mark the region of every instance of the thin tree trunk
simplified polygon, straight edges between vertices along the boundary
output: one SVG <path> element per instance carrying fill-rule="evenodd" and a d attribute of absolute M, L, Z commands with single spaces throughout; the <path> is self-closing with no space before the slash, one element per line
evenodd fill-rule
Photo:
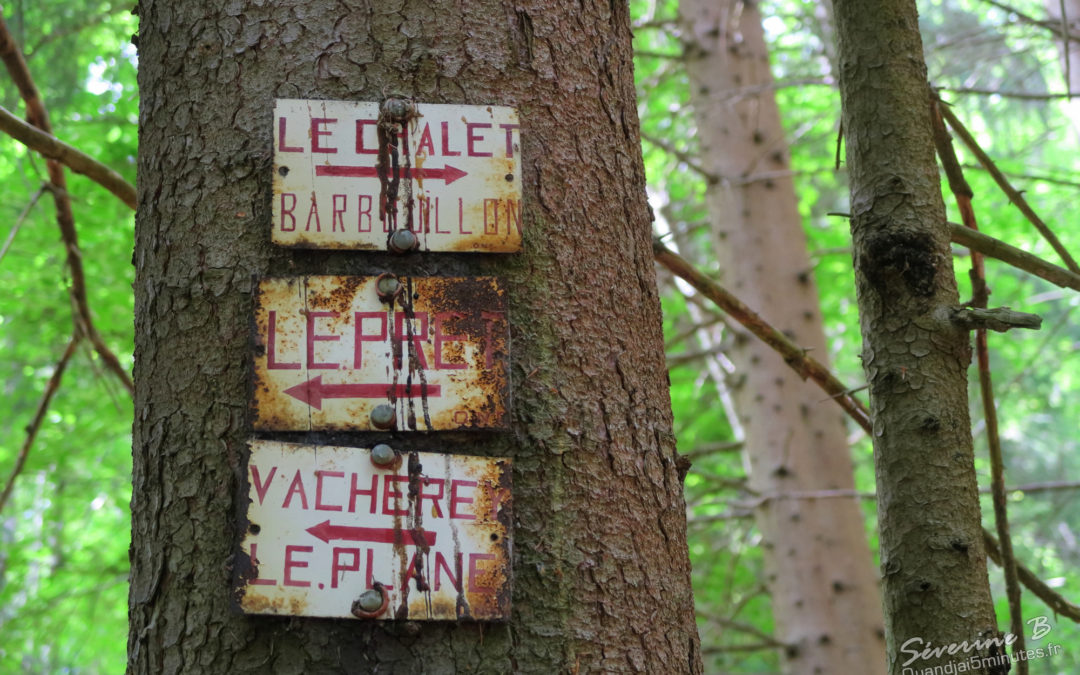
<path fill-rule="evenodd" d="M 728 354 L 740 374 L 735 396 L 749 461 L 749 488 L 768 498 L 754 512 L 760 530 L 778 641 L 790 646 L 781 653 L 786 673 L 885 673 L 885 660 L 881 606 L 877 579 L 859 504 L 852 500 L 783 500 L 784 493 L 855 488 L 842 416 L 813 384 L 799 380 L 773 351 L 758 341 L 740 336 Z M 680 7 L 688 42 L 686 63 L 704 167 L 719 180 L 706 188 L 711 227 L 724 284 L 821 361 L 827 353 L 816 288 L 792 180 L 787 146 L 775 98 L 760 13 L 756 4 L 723 0 L 682 0 Z"/>
<path fill-rule="evenodd" d="M 835 1 L 844 134 L 851 195 L 851 225 L 863 347 L 862 360 L 871 391 L 887 645 L 891 673 L 899 675 L 904 667 L 926 668 L 966 659 L 972 655 L 993 656 L 997 646 L 951 654 L 917 654 L 925 645 L 942 646 L 998 636 L 989 590 L 967 402 L 967 371 L 971 356 L 969 334 L 948 320 L 948 308 L 959 304 L 930 125 L 929 92 L 915 5 L 911 0 L 873 2 Z"/>
<path fill-rule="evenodd" d="M 701 672 L 690 586 L 681 477 L 676 464 L 632 77 L 629 20 L 626 4 L 589 4 L 571 9 L 555 2 L 230 2 L 142 0 L 139 10 L 141 113 L 136 249 L 136 383 L 129 673 L 412 673 Z M 266 618 L 234 611 L 230 586 L 247 491 L 245 446 L 252 434 L 249 410 L 254 278 L 311 274 L 375 274 L 389 272 L 445 276 L 496 275 L 505 279 L 511 328 L 512 427 L 508 433 L 442 432 L 396 436 L 402 449 L 512 457 L 514 530 L 512 615 L 506 624 Z M 515 106 L 521 119 L 524 252 L 506 255 L 391 254 L 285 250 L 269 244 L 274 98 L 379 101 L 392 94 L 424 102 Z M 262 433 L 262 437 L 365 447 L 386 437 L 373 431 L 308 435 Z"/>

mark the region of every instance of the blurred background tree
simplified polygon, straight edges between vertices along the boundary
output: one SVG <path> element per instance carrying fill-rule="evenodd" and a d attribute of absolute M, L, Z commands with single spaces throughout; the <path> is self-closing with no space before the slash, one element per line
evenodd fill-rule
<path fill-rule="evenodd" d="M 79 342 L 0 516 L 0 672 L 115 673 L 125 664 L 130 482 L 131 398 L 86 342 Z M 686 480 L 697 603 L 707 673 L 779 673 L 783 648 L 765 585 L 762 534 L 756 525 L 731 393 L 743 377 L 727 355 L 737 333 L 709 302 L 661 271 L 678 447 L 695 462 Z M 930 81 L 1070 251 L 1080 251 L 1076 204 L 1080 186 L 1077 122 L 1069 113 L 1067 78 L 1080 74 L 1080 58 L 1062 58 L 1065 45 L 1075 57 L 1080 37 L 1070 0 L 923 0 L 919 6 Z M 1080 500 L 1077 496 L 1080 462 L 1073 420 L 1080 418 L 1080 367 L 1074 354 L 1080 345 L 1080 322 L 1072 320 L 1079 296 L 990 259 L 986 264 L 992 303 L 1043 315 L 1043 330 L 990 336 L 1008 485 L 1033 487 L 1008 493 L 1016 557 L 1069 599 L 1080 599 Z M 847 221 L 847 189 L 844 168 L 835 169 L 839 112 L 827 2 L 777 0 L 759 2 L 799 205 L 834 371 L 853 388 L 863 384 Z M 8 137 L 0 136 L 0 341 L 2 378 L 0 464 L 2 486 L 12 475 L 41 398 L 74 332 L 70 280 L 43 159 Z M 13 0 L 2 14 L 26 59 L 58 137 L 133 180 L 139 103 L 135 84 L 137 20 L 130 4 L 87 0 Z M 706 176 L 684 60 L 687 41 L 676 0 L 633 0 L 643 144 L 654 209 L 667 241 L 678 233 L 681 253 L 713 276 L 721 277 L 706 218 Z M 130 370 L 132 343 L 132 213 L 96 183 L 69 172 L 68 181 L 94 324 L 107 345 Z M 957 143 L 983 231 L 1060 265 L 1054 253 L 965 149 Z M 1032 674 L 1047 675 L 1080 672 L 1080 629 L 1025 593 L 1025 618 L 1047 615 L 1053 631 L 1027 646 L 1063 645 L 1066 653 L 1030 663 Z M 857 500 L 866 516 L 866 535 L 876 549 L 873 465 L 868 438 L 848 422 L 856 490 L 829 498 Z M 982 411 L 974 376 L 971 396 L 980 486 L 989 486 Z M 16 87 L 5 73 L 0 76 L 0 105 L 19 116 L 26 115 Z M 968 250 L 954 245 L 962 299 L 970 297 Z M 990 567 L 1000 626 L 1009 625 L 1000 569 Z M 810 415 L 835 417 L 835 406 L 823 393 Z M 1065 7 L 1067 22 L 1047 14 L 1054 6 Z M 983 511 L 988 525 L 993 514 L 986 494 Z M 947 195 L 950 221 L 961 220 Z"/>

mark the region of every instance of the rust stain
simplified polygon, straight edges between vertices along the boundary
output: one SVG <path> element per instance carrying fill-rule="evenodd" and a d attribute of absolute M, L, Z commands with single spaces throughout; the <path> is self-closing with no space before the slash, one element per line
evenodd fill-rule
<path fill-rule="evenodd" d="M 365 590 L 381 583 L 389 611 L 379 614 L 378 619 L 505 621 L 510 615 L 512 529 L 511 460 L 418 452 L 409 453 L 407 467 L 385 468 L 372 464 L 367 449 L 251 441 L 249 501 L 244 523 L 261 523 L 261 528 L 248 525 L 237 561 L 236 603 L 247 613 L 370 619 L 356 610 L 355 603 Z"/>
<path fill-rule="evenodd" d="M 379 300 L 375 277 L 315 276 L 260 280 L 256 294 L 253 387 L 254 427 L 258 430 L 371 430 L 369 415 L 381 403 L 395 408 L 398 431 L 501 428 L 509 426 L 509 383 L 510 345 L 506 294 L 497 278 L 400 277 L 404 290 L 393 303 Z"/>

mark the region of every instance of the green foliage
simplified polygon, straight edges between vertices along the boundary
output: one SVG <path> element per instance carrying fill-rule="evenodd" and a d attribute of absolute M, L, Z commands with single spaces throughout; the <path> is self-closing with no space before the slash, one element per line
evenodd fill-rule
<path fill-rule="evenodd" d="M 122 672 L 125 660 L 131 401 L 84 344 L 69 366 L 10 502 L 0 516 L 0 672 Z M 735 377 L 715 355 L 703 354 L 693 329 L 702 323 L 723 349 L 724 325 L 669 278 L 662 276 L 673 402 L 680 450 L 696 456 L 686 484 L 695 588 L 708 672 L 777 672 L 775 651 L 724 651 L 759 639 L 716 620 L 742 622 L 768 634 L 773 628 L 756 528 L 739 503 L 744 470 L 725 411 L 725 378 Z M 840 102 L 831 76 L 829 33 L 823 26 L 823 4 L 805 0 L 773 0 L 763 3 L 776 77 L 789 85 L 778 89 L 830 347 L 829 357 L 841 379 L 856 386 L 862 381 L 859 332 L 846 219 L 847 193 L 844 169 L 834 171 Z M 0 138 L 0 238 L 20 225 L 0 268 L 0 335 L 1 423 L 0 479 L 12 469 L 41 394 L 73 331 L 64 254 L 48 192 L 21 218 L 44 182 L 44 162 L 8 138 Z M 24 49 L 58 136 L 134 180 L 137 110 L 134 50 L 129 41 L 137 27 L 125 4 L 91 0 L 46 0 L 5 6 L 5 19 Z M 1078 297 L 997 262 L 987 262 L 993 304 L 1041 313 L 1045 320 L 1042 332 L 990 336 L 1009 485 L 1080 476 L 1080 460 L 1070 422 L 1080 417 L 1076 359 L 1080 329 L 1073 313 Z M 686 232 L 684 254 L 709 273 L 717 273 L 705 224 L 704 180 L 696 168 L 696 133 L 681 55 L 677 0 L 633 0 L 644 156 L 659 235 Z M 1042 93 L 1064 90 L 1058 47 L 1045 30 L 979 0 L 927 0 L 920 5 L 930 78 L 937 87 Z M 1033 101 L 945 90 L 944 97 L 1071 250 L 1080 251 L 1080 230 L 1072 226 L 1080 180 L 1075 164 L 1079 128 L 1061 100 Z M 81 176 L 68 175 L 94 319 L 108 345 L 130 368 L 132 345 L 132 216 L 113 196 Z M 1080 564 L 1080 504 L 1073 489 L 1012 494 L 1010 501 L 1015 547 L 1021 560 L 1075 602 L 1080 596 L 1075 570 Z M 957 142 L 983 231 L 1054 261 L 1057 257 Z M 875 488 L 870 442 L 853 430 L 857 488 L 868 493 Z M 1078 654 L 1069 648 L 1059 658 L 1031 663 L 1036 674 L 1076 672 Z M 1054 629 L 1040 644 L 1080 645 L 1078 627 L 1050 617 Z M 973 383 L 972 406 L 981 477 L 988 478 L 981 410 Z M 16 113 L 22 109 L 17 91 L 0 75 L 0 103 Z M 1008 624 L 1001 574 L 990 568 L 1002 627 Z M 967 251 L 957 248 L 956 270 L 966 296 Z M 1025 0 L 1014 3 L 1026 15 L 1043 16 L 1042 2 Z M 1026 615 L 1049 614 L 1039 601 L 1025 594 Z M 865 501 L 871 545 L 877 546 L 872 501 Z M 951 220 L 959 218 L 947 194 Z M 993 521 L 988 497 L 985 522 Z"/>
<path fill-rule="evenodd" d="M 0 672 L 121 673 L 125 660 L 130 483 L 131 399 L 84 342 L 71 360 L 8 503 L 0 517 Z M 1 237 L 5 239 L 19 226 L 0 265 L 0 321 L 0 375 L 5 391 L 0 403 L 0 480 L 7 481 L 46 384 L 73 333 L 68 270 L 50 193 L 44 192 L 23 220 L 21 216 L 47 179 L 43 160 L 7 137 L 0 137 L 0 181 L 5 187 L 0 204 Z M 129 42 L 135 23 L 124 3 L 53 1 L 5 6 L 5 20 L 28 54 L 27 60 L 58 137 L 106 163 L 133 182 L 137 135 L 137 105 L 134 52 Z M 130 370 L 132 346 L 132 213 L 112 195 L 83 176 L 67 174 L 93 315 L 102 338 Z M 18 93 L 5 72 L 0 78 L 0 103 L 17 114 L 24 110 Z"/>
<path fill-rule="evenodd" d="M 1080 129 L 1059 100 L 1023 100 L 960 90 L 1042 93 L 1064 90 L 1058 47 L 1046 30 L 979 0 L 935 0 L 919 4 L 929 72 L 933 85 L 952 88 L 942 95 L 1071 251 L 1080 251 L 1080 231 L 1071 226 L 1080 180 L 1074 167 Z M 752 519 L 737 506 L 749 496 L 740 487 L 745 472 L 737 452 L 700 453 L 734 438 L 722 401 L 723 382 L 739 377 L 722 369 L 723 359 L 704 355 L 691 327 L 710 320 L 664 272 L 661 278 L 674 407 L 680 451 L 695 457 L 686 485 L 695 589 L 707 672 L 776 672 L 780 668 L 774 651 L 739 652 L 731 648 L 760 640 L 709 617 L 745 622 L 768 634 L 773 622 L 767 596 L 761 593 L 762 563 Z M 795 0 L 762 2 L 774 74 L 783 85 L 775 91 L 782 111 L 830 347 L 828 356 L 841 380 L 857 386 L 864 381 L 858 354 L 861 348 L 847 218 L 848 202 L 845 167 L 835 170 L 840 103 L 834 80 L 824 3 Z M 1075 352 L 1080 332 L 1070 314 L 1080 298 L 997 261 L 987 261 L 991 303 L 1043 315 L 1043 331 L 990 335 L 1009 486 L 1078 476 L 1076 440 L 1068 427 L 1079 413 Z M 631 3 L 640 27 L 634 32 L 644 156 L 658 234 L 670 239 L 671 232 L 692 232 L 680 252 L 704 271 L 717 273 L 705 222 L 703 177 L 693 169 L 696 133 L 684 71 L 675 55 L 683 50 L 677 0 Z M 1069 571 L 1080 563 L 1075 526 L 1080 520 L 1076 489 L 1013 494 L 1010 502 L 1014 543 L 1019 559 L 1076 603 L 1080 587 Z M 1056 255 L 957 140 L 982 231 L 1058 263 Z M 852 425 L 856 487 L 861 493 L 875 491 L 871 442 Z M 989 486 L 989 468 L 976 373 L 972 368 L 971 408 L 981 485 Z M 1067 654 L 1031 663 L 1032 673 L 1075 673 L 1080 654 Z M 1075 625 L 1049 617 L 1054 631 L 1040 643 L 1075 644 L 1080 633 Z M 1002 576 L 993 565 L 990 571 L 1001 627 L 1009 625 Z M 970 297 L 968 251 L 954 246 L 962 297 Z M 1025 592 L 1025 616 L 1049 615 L 1042 603 Z M 873 500 L 864 500 L 871 546 L 877 546 Z M 1026 16 L 1044 16 L 1042 2 L 1014 3 Z M 704 329 L 723 346 L 723 329 L 711 324 Z M 950 220 L 960 221 L 951 195 L 945 194 Z M 993 513 L 987 496 L 983 519 L 993 530 Z"/>

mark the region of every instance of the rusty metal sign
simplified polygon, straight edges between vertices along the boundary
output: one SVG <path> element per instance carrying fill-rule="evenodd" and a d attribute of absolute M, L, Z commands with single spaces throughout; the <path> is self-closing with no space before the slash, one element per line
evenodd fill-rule
<path fill-rule="evenodd" d="M 369 449 L 304 445 L 267 441 L 251 441 L 248 467 L 249 499 L 237 590 L 238 605 L 247 613 L 343 618 L 431 620 L 504 620 L 509 617 L 511 564 L 511 460 L 416 452 L 401 454 L 384 445 Z"/>
<path fill-rule="evenodd" d="M 519 120 L 515 110 L 507 107 L 416 103 L 402 99 L 390 99 L 382 103 L 278 99 L 275 106 L 272 241 L 283 246 L 342 249 L 504 252 L 520 251 L 522 240 L 520 147 Z"/>
<path fill-rule="evenodd" d="M 505 292 L 496 278 L 395 277 L 386 273 L 379 277 L 317 276 L 265 279 L 258 284 L 255 316 L 257 344 L 254 361 L 254 428 L 258 430 L 304 431 L 315 430 L 442 430 L 504 428 L 508 425 L 509 335 Z"/>

